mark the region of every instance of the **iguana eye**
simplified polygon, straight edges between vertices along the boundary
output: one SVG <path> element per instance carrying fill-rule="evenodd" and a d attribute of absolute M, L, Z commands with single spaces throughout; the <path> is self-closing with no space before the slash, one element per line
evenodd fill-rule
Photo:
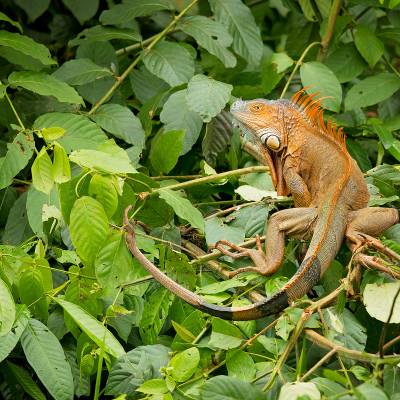
<path fill-rule="evenodd" d="M 259 104 L 252 104 L 250 108 L 252 112 L 258 112 L 262 110 L 263 108 L 263 104 L 257 103 Z"/>
<path fill-rule="evenodd" d="M 273 150 L 278 150 L 280 146 L 280 139 L 275 135 L 272 135 L 268 136 L 265 143 L 267 146 L 269 148 Z"/>

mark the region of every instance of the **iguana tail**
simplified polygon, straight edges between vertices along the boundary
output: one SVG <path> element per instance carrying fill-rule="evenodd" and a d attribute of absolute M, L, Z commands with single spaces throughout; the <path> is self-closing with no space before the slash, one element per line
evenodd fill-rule
<path fill-rule="evenodd" d="M 199 296 L 181 285 L 167 276 L 150 261 L 145 256 L 136 246 L 135 235 L 133 227 L 127 224 L 127 244 L 132 254 L 140 263 L 156 280 L 173 293 L 183 300 L 200 310 L 214 316 L 229 320 L 252 320 L 278 313 L 287 307 L 290 303 L 306 294 L 317 283 L 336 255 L 341 245 L 346 225 L 346 218 L 339 218 L 344 213 L 337 213 L 334 219 L 335 223 L 329 225 L 330 218 L 318 218 L 313 237 L 306 255 L 297 272 L 280 291 L 269 298 L 251 305 L 239 307 L 228 307 L 211 304 L 206 302 Z"/>

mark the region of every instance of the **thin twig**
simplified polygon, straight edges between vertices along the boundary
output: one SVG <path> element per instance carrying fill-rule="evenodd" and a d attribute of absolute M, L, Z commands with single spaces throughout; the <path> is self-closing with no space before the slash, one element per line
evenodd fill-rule
<path fill-rule="evenodd" d="M 158 34 L 154 36 L 147 46 L 140 53 L 116 81 L 103 97 L 95 104 L 89 112 L 88 115 L 95 113 L 100 106 L 109 99 L 109 98 L 114 92 L 122 83 L 126 78 L 132 70 L 139 62 L 147 52 L 155 46 L 177 23 L 187 12 L 192 7 L 196 4 L 198 0 L 194 0 L 186 7 Z"/>
<path fill-rule="evenodd" d="M 319 61 L 323 61 L 325 57 L 331 40 L 333 36 L 336 20 L 340 10 L 341 4 L 341 0 L 333 0 L 329 15 L 328 20 L 326 31 L 324 37 L 322 38 L 320 52 L 319 50 L 318 59 Z"/>
<path fill-rule="evenodd" d="M 295 66 L 286 83 L 281 93 L 280 98 L 284 97 L 286 93 L 295 74 L 302 63 L 308 52 L 316 45 L 320 45 L 322 43 L 318 42 L 312 42 L 303 52 L 301 56 L 297 62 L 296 62 Z"/>
<path fill-rule="evenodd" d="M 173 190 L 180 189 L 185 189 L 185 188 L 202 184 L 216 181 L 233 176 L 243 175 L 252 173 L 257 172 L 265 172 L 269 171 L 269 168 L 265 166 L 254 166 L 228 171 L 218 174 L 214 174 L 191 180 L 186 182 L 184 182 L 162 187 L 164 188 L 157 188 L 152 190 L 152 193 L 156 193 L 164 189 L 169 189 Z"/>
<path fill-rule="evenodd" d="M 337 349 L 335 348 L 334 348 L 327 353 L 304 374 L 299 380 L 299 381 L 303 381 L 327 361 L 336 353 Z"/>
<path fill-rule="evenodd" d="M 4 94 L 18 122 L 20 126 L 24 131 L 25 129 L 25 127 L 14 106 L 13 105 L 13 104 L 6 91 Z"/>

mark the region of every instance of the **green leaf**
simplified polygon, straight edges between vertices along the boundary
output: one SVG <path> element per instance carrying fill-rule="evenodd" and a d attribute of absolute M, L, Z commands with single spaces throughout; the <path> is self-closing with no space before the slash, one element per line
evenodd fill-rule
<path fill-rule="evenodd" d="M 81 329 L 84 332 L 104 351 L 114 357 L 119 357 L 125 355 L 125 351 L 113 334 L 101 323 L 86 311 L 76 304 L 70 302 L 59 298 L 54 298 L 54 299 L 74 321 Z"/>
<path fill-rule="evenodd" d="M 174 7 L 170 0 L 126 0 L 121 4 L 115 5 L 109 10 L 104 10 L 100 16 L 100 21 L 105 25 L 116 25 L 125 24 L 138 17 L 148 16 L 163 10 L 173 10 Z"/>
<path fill-rule="evenodd" d="M 204 220 L 202 215 L 200 211 L 194 207 L 190 201 L 182 197 L 175 191 L 165 188 L 159 190 L 160 199 L 161 198 L 167 202 L 174 210 L 177 215 L 181 218 L 189 222 L 193 227 L 198 229 L 202 232 L 204 232 Z"/>
<path fill-rule="evenodd" d="M 374 284 L 367 284 L 363 293 L 363 302 L 365 305 L 368 313 L 373 317 L 383 322 L 387 323 L 393 306 L 393 310 L 389 323 L 400 323 L 400 296 L 398 296 L 395 302 L 395 297 L 400 289 L 400 282 L 391 282 L 393 283 Z"/>
<path fill-rule="evenodd" d="M 83 2 L 79 0 L 63 0 L 64 5 L 68 8 L 81 24 L 95 16 L 99 6 L 99 0 L 86 0 Z"/>
<path fill-rule="evenodd" d="M 40 72 L 26 71 L 12 72 L 8 77 L 8 81 L 11 86 L 20 87 L 45 96 L 54 96 L 58 101 L 67 103 L 78 104 L 84 104 L 83 100 L 75 90 L 64 82 L 60 81 L 52 76 Z"/>
<path fill-rule="evenodd" d="M 188 380 L 192 376 L 196 370 L 199 364 L 200 360 L 200 355 L 199 351 L 196 347 L 191 347 L 177 354 L 170 360 L 169 365 L 172 369 L 171 374 L 173 378 L 176 382 L 184 382 Z"/>
<path fill-rule="evenodd" d="M 383 389 L 371 383 L 363 383 L 363 384 L 355 388 L 355 392 L 357 400 L 389 400 L 389 399 L 383 390 Z"/>
<path fill-rule="evenodd" d="M 302 64 L 300 71 L 301 80 L 303 86 L 310 86 L 306 91 L 310 94 L 317 92 L 319 93 L 318 97 L 323 97 L 328 96 L 330 97 L 322 100 L 322 104 L 326 109 L 338 112 L 340 110 L 340 106 L 342 99 L 342 88 L 335 74 L 325 65 L 319 62 L 312 61 Z"/>
<path fill-rule="evenodd" d="M 30 0 L 14 0 L 14 2 L 26 12 L 31 22 L 35 21 L 38 17 L 42 15 L 48 8 L 51 0 L 36 0 L 33 2 Z"/>
<path fill-rule="evenodd" d="M 116 187 L 116 182 L 112 178 L 112 177 L 96 174 L 92 176 L 89 186 L 89 195 L 101 203 L 108 217 L 111 218 L 117 209 L 118 205 L 118 195 Z"/>
<path fill-rule="evenodd" d="M 135 279 L 135 266 L 132 261 L 133 259 L 129 251 L 126 246 L 124 233 L 120 232 L 113 232 L 107 239 L 106 243 L 99 251 L 95 261 L 95 266 L 96 276 L 100 284 L 105 288 L 116 288 L 125 283 Z"/>
<path fill-rule="evenodd" d="M 130 160 L 126 151 L 115 144 L 114 140 L 110 140 L 99 146 L 96 150 L 84 149 L 76 150 L 71 153 L 69 157 L 71 161 L 83 167 L 108 173 L 119 174 L 136 173 L 135 169 L 131 164 Z"/>
<path fill-rule="evenodd" d="M 184 47 L 176 43 L 165 41 L 159 43 L 144 55 L 143 61 L 147 69 L 152 73 L 166 82 L 173 87 L 185 83 L 189 81 L 194 74 L 194 61 L 189 51 Z"/>
<path fill-rule="evenodd" d="M 7 361 L 6 364 L 12 374 L 25 392 L 31 397 L 36 400 L 46 400 L 45 396 L 38 386 L 33 380 L 30 374 L 25 369 L 20 366 Z"/>
<path fill-rule="evenodd" d="M 167 132 L 159 132 L 152 141 L 149 157 L 151 164 L 156 171 L 160 173 L 169 173 L 175 166 L 181 153 L 183 144 L 184 132 L 182 131 L 169 131 Z"/>
<path fill-rule="evenodd" d="M 41 115 L 34 123 L 34 128 L 39 129 L 54 127 L 55 126 L 63 128 L 65 131 L 65 135 L 58 140 L 59 144 L 69 153 L 73 150 L 82 149 L 94 149 L 107 140 L 107 138 L 103 131 L 93 122 L 83 115 L 79 115 L 67 113 L 61 113 L 55 112 Z"/>
<path fill-rule="evenodd" d="M 170 348 L 158 344 L 157 345 L 139 346 L 120 357 L 117 360 L 112 366 L 107 382 L 105 394 L 117 396 L 122 393 L 132 393 L 141 385 L 146 381 L 156 378 L 161 378 L 160 369 L 168 364 Z"/>
<path fill-rule="evenodd" d="M 44 128 L 38 132 L 37 131 L 38 136 L 39 136 L 43 137 L 46 142 L 50 142 L 60 138 L 65 135 L 65 129 L 64 129 L 60 127 L 52 127 L 48 128 Z"/>
<path fill-rule="evenodd" d="M 4 21 L 8 22 L 15 27 L 22 33 L 23 31 L 21 25 L 17 22 L 8 17 L 7 15 L 1 12 L 0 13 L 0 21 Z M 47 1 L 51 1 L 49 0 L 44 0 Z"/>
<path fill-rule="evenodd" d="M 226 363 L 229 376 L 244 381 L 251 381 L 255 377 L 256 373 L 256 369 L 255 364 L 251 356 L 247 353 L 242 350 L 238 349 L 228 350 L 226 357 Z"/>
<path fill-rule="evenodd" d="M 0 338 L 8 334 L 13 326 L 15 320 L 16 312 L 14 300 L 9 288 L 4 281 L 0 278 Z"/>
<path fill-rule="evenodd" d="M 210 4 L 215 16 L 216 20 L 227 27 L 228 31 L 233 36 L 233 42 L 232 46 L 235 52 L 245 59 L 250 64 L 256 66 L 258 65 L 261 59 L 263 50 L 263 44 L 261 38 L 260 31 L 249 8 L 240 0 L 210 0 Z"/>
<path fill-rule="evenodd" d="M 169 290 L 163 287 L 159 287 L 152 292 L 145 303 L 142 318 L 139 325 L 140 335 L 144 344 L 154 344 L 157 340 L 157 338 L 168 316 L 168 312 L 174 296 Z"/>
<path fill-rule="evenodd" d="M 192 147 L 198 139 L 203 124 L 201 116 L 197 113 L 189 109 L 186 99 L 186 90 L 182 90 L 172 94 L 166 102 L 160 115 L 160 119 L 164 124 L 165 131 L 183 130 L 185 134 L 183 141 L 183 145 L 182 154 L 186 154 Z"/>
<path fill-rule="evenodd" d="M 29 313 L 26 307 L 22 305 L 16 305 L 16 315 L 14 323 L 11 330 L 5 335 L 1 336 L 0 345 L 0 360 L 1 362 L 6 359 L 11 352 L 17 344 L 19 342 L 20 338 L 28 323 L 29 317 Z"/>
<path fill-rule="evenodd" d="M 215 347 L 219 349 L 231 349 L 240 346 L 243 341 L 243 336 L 240 330 L 230 322 L 217 318 L 213 318 L 212 323 L 212 330 L 211 337 L 208 343 L 210 347 Z"/>
<path fill-rule="evenodd" d="M 142 40 L 141 35 L 137 31 L 130 29 L 125 29 L 109 28 L 107 28 L 99 25 L 86 29 L 79 33 L 76 38 L 70 41 L 69 44 L 72 47 L 77 45 L 90 43 L 97 42 L 107 41 L 115 39 L 118 39 L 136 42 Z"/>
<path fill-rule="evenodd" d="M 189 109 L 200 114 L 204 122 L 210 122 L 212 118 L 219 114 L 229 100 L 233 86 L 222 82 L 217 81 L 204 75 L 195 75 L 190 81 L 187 89 L 186 98 Z"/>
<path fill-rule="evenodd" d="M 317 387 L 314 383 L 310 382 L 296 382 L 294 383 L 286 383 L 282 388 L 280 392 L 279 400 L 288 400 L 303 399 L 303 396 L 309 400 L 321 400 L 321 395 Z"/>
<path fill-rule="evenodd" d="M 58 69 L 52 74 L 53 77 L 70 85 L 82 85 L 107 76 L 111 76 L 114 74 L 108 69 L 100 66 L 96 64 L 88 58 L 81 58 L 79 59 L 71 60 L 66 62 Z"/>
<path fill-rule="evenodd" d="M 90 118 L 105 130 L 109 132 L 118 138 L 137 147 L 141 150 L 143 149 L 145 140 L 145 134 L 140 121 L 129 108 L 118 104 L 105 104 L 98 109 Z"/>
<path fill-rule="evenodd" d="M 69 181 L 71 178 L 71 172 L 69 160 L 66 152 L 62 146 L 61 146 L 55 141 L 53 149 L 53 178 L 56 183 L 61 183 Z"/>
<path fill-rule="evenodd" d="M 5 156 L 0 159 L 0 190 L 8 186 L 12 183 L 12 179 L 26 166 L 32 156 L 34 147 L 33 134 L 20 132 L 14 139 L 13 142 L 7 145 L 7 152 Z"/>
<path fill-rule="evenodd" d="M 199 15 L 195 16 L 184 17 L 178 25 L 178 28 L 195 39 L 199 46 L 203 47 L 211 54 L 215 56 L 228 68 L 233 68 L 236 64 L 236 58 L 228 48 L 232 43 L 233 39 L 226 29 L 225 26 L 218 22 L 206 17 Z"/>
<path fill-rule="evenodd" d="M 400 89 L 400 79 L 393 74 L 387 73 L 382 73 L 367 78 L 357 83 L 349 90 L 345 99 L 345 109 L 350 110 L 362 107 L 366 107 L 380 102 L 388 98 Z"/>
<path fill-rule="evenodd" d="M 138 391 L 142 393 L 149 394 L 163 394 L 168 392 L 167 384 L 166 383 L 164 379 L 153 379 L 143 383 L 140 387 L 136 389 Z"/>
<path fill-rule="evenodd" d="M 53 333 L 49 331 L 47 327 L 36 319 L 30 319 L 26 328 L 21 337 L 21 344 L 27 360 L 36 373 L 38 377 L 51 395 L 57 400 L 72 400 L 74 393 L 74 387 L 71 369 L 65 358 L 62 346 Z"/>
<path fill-rule="evenodd" d="M 45 294 L 44 283 L 42 275 L 38 268 L 33 268 L 30 266 L 22 271 L 18 287 L 21 301 L 26 305 L 35 317 L 39 318 L 43 321 L 47 321 L 48 317 L 48 303 Z"/>
<path fill-rule="evenodd" d="M 99 202 L 92 198 L 87 196 L 84 196 L 75 201 L 75 202 L 70 215 L 70 233 L 73 245 L 74 245 L 79 256 L 83 262 L 89 265 L 92 265 L 99 251 L 102 247 L 109 232 L 108 219 L 103 207 Z"/>
<path fill-rule="evenodd" d="M 355 44 L 359 52 L 369 65 L 372 69 L 382 56 L 384 52 L 384 45 L 368 27 L 363 25 L 357 25 L 354 38 Z"/>
<path fill-rule="evenodd" d="M 53 165 L 45 147 L 42 147 L 41 151 L 40 151 L 32 165 L 31 169 L 32 175 L 32 183 L 36 189 L 45 193 L 49 194 L 52 188 L 54 183 L 53 176 Z"/>
<path fill-rule="evenodd" d="M 331 69 L 338 79 L 340 83 L 348 82 L 352 80 L 356 77 L 361 74 L 366 67 L 365 63 L 356 50 L 354 44 L 350 43 L 339 45 L 339 47 L 336 50 L 329 54 L 325 62 L 326 66 Z"/>
<path fill-rule="evenodd" d="M 52 59 L 49 51 L 46 46 L 38 43 L 26 36 L 21 35 L 17 33 L 13 33 L 2 30 L 0 32 L 0 46 L 11 48 L 25 55 L 33 58 L 38 61 L 45 66 L 55 64 L 57 63 Z"/>
<path fill-rule="evenodd" d="M 201 400 L 241 400 L 245 399 L 258 400 L 265 400 L 265 394 L 256 386 L 240 380 L 226 376 L 216 376 L 206 381 L 206 383 L 200 388 Z"/>

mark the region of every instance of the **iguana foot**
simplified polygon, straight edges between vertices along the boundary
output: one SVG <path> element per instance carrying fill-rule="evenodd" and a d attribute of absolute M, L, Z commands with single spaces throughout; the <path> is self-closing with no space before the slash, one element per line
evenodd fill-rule
<path fill-rule="evenodd" d="M 390 263 L 388 263 L 379 257 L 375 256 L 366 255 L 359 251 L 358 253 L 354 255 L 354 260 L 357 265 L 361 265 L 367 268 L 371 268 L 385 273 L 393 277 L 393 278 L 400 279 L 400 271 L 397 271 L 390 267 Z"/>
<path fill-rule="evenodd" d="M 261 244 L 260 236 L 256 234 L 256 245 L 257 249 L 250 249 L 239 246 L 232 243 L 226 240 L 220 240 L 214 245 L 209 247 L 219 250 L 223 254 L 232 258 L 235 259 L 246 257 L 250 258 L 253 262 L 254 266 L 239 268 L 233 271 L 229 271 L 229 279 L 241 273 L 248 272 L 256 272 L 262 275 L 268 275 L 276 271 L 271 271 L 266 262 L 266 257 Z M 231 249 L 237 251 L 235 253 L 222 246 L 227 246 Z"/>

